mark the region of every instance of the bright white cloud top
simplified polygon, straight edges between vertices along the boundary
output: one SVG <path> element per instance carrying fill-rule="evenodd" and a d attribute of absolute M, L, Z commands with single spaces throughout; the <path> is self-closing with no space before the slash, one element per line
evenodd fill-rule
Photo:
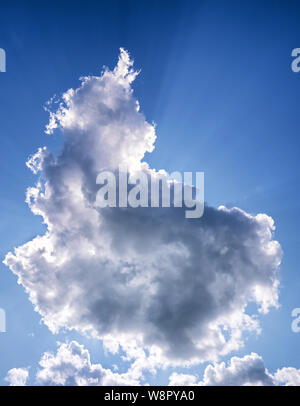
<path fill-rule="evenodd" d="M 128 53 L 121 48 L 118 64 L 113 71 L 107 69 L 99 76 L 84 77 L 79 88 L 64 93 L 56 111 L 50 111 L 50 120 L 46 130 L 49 134 L 60 129 L 64 139 L 63 151 L 56 157 L 44 147 L 30 158 L 27 165 L 39 178 L 36 186 L 28 189 L 27 201 L 33 213 L 42 216 L 47 228 L 45 235 L 37 237 L 7 254 L 4 262 L 18 277 L 18 282 L 24 286 L 35 309 L 52 332 L 58 332 L 62 328 L 73 329 L 99 338 L 110 351 L 117 352 L 121 347 L 140 370 L 170 365 L 186 366 L 207 361 L 217 361 L 219 357 L 243 346 L 243 334 L 248 331 L 260 331 L 256 315 L 249 315 L 246 309 L 249 302 L 257 303 L 258 312 L 267 313 L 271 307 L 278 307 L 278 272 L 282 254 L 280 244 L 273 239 L 274 221 L 265 214 L 251 215 L 238 208 L 234 209 L 205 207 L 204 217 L 197 219 L 185 219 L 180 208 L 155 209 L 149 208 L 97 208 L 95 204 L 97 174 L 104 169 L 116 170 L 124 162 L 131 171 L 140 170 L 156 172 L 143 160 L 145 153 L 153 151 L 156 137 L 154 125 L 147 122 L 139 107 L 131 86 L 138 73 L 134 69 Z M 87 354 L 79 347 L 78 364 L 82 355 L 90 373 L 84 382 L 89 382 L 98 374 L 100 380 L 116 378 L 99 367 L 91 368 Z M 44 372 L 39 372 L 39 380 L 68 383 L 68 376 L 52 377 L 50 372 L 54 357 L 43 358 Z M 73 346 L 61 346 L 58 356 L 76 351 Z"/>
<path fill-rule="evenodd" d="M 170 376 L 169 385 L 173 386 L 188 385 L 211 386 L 278 386 L 282 385 L 289 386 L 296 386 L 300 384 L 300 370 L 293 368 L 284 368 L 277 370 L 273 376 L 266 368 L 262 357 L 255 353 L 250 354 L 241 358 L 237 357 L 232 357 L 227 366 L 224 362 L 207 366 L 204 372 L 203 380 L 197 382 L 197 377 L 189 374 L 182 374 L 174 373 Z"/>
<path fill-rule="evenodd" d="M 109 369 L 105 369 L 99 364 L 91 364 L 89 352 L 81 345 L 74 341 L 67 343 L 59 343 L 57 353 L 53 354 L 48 352 L 44 353 L 40 361 L 40 367 L 36 375 L 36 380 L 38 384 L 43 385 L 96 386 L 106 386 L 139 385 L 139 381 L 137 380 L 133 369 L 123 374 L 114 373 Z"/>
<path fill-rule="evenodd" d="M 14 368 L 9 370 L 6 377 L 5 376 L 5 381 L 9 383 L 10 386 L 26 386 L 27 381 L 29 374 L 28 368 Z"/>

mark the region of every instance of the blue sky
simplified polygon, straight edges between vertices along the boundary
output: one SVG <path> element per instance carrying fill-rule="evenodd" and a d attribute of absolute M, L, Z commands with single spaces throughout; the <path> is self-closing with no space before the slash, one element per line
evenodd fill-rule
<path fill-rule="evenodd" d="M 0 73 L 0 180 L 1 190 L 0 253 L 2 260 L 6 253 L 46 230 L 40 218 L 32 214 L 24 201 L 26 189 L 37 181 L 24 163 L 40 146 L 47 145 L 53 152 L 61 148 L 60 134 L 45 135 L 43 130 L 49 118 L 43 107 L 47 100 L 71 87 L 77 88 L 79 76 L 99 74 L 104 65 L 114 68 L 120 47 L 127 49 L 141 72 L 132 87 L 148 122 L 155 121 L 157 135 L 156 148 L 146 159 L 155 169 L 205 171 L 205 200 L 212 206 L 237 206 L 251 214 L 266 213 L 274 219 L 276 226 L 275 238 L 280 242 L 284 253 L 281 271 L 280 308 L 260 317 L 262 332 L 258 337 L 250 335 L 244 347 L 233 355 L 243 356 L 253 351 L 263 356 L 267 368 L 272 371 L 285 366 L 300 368 L 299 335 L 291 331 L 291 310 L 300 306 L 299 249 L 299 173 L 300 75 L 291 71 L 291 50 L 300 46 L 300 6 L 295 2 L 273 1 L 229 2 L 217 1 L 86 1 L 68 2 L 2 1 L 0 7 L 0 47 L 7 51 L 7 73 Z M 88 348 L 93 362 L 101 362 L 106 368 L 116 363 L 125 368 L 116 356 L 106 355 L 98 341 L 85 338 L 76 332 L 54 335 L 40 321 L 40 315 L 35 312 L 23 288 L 9 269 L 0 263 L 0 307 L 7 311 L 7 333 L 0 335 L 0 384 L 5 384 L 4 377 L 10 368 L 30 366 L 35 369 L 43 351 L 55 350 L 57 341 L 73 338 Z M 158 372 L 156 378 L 150 377 L 150 382 L 166 384 L 169 370 Z M 196 373 L 203 368 L 198 366 L 189 370 Z"/>

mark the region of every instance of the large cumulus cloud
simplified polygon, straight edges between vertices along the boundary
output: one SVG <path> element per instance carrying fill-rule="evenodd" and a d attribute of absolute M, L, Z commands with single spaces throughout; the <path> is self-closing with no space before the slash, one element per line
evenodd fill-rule
<path fill-rule="evenodd" d="M 131 172 L 138 170 L 156 174 L 143 159 L 146 152 L 153 151 L 156 136 L 155 126 L 146 121 L 133 94 L 131 85 L 137 74 L 127 52 L 122 49 L 118 63 L 113 71 L 105 69 L 100 76 L 84 77 L 79 88 L 65 92 L 53 111 L 49 104 L 50 119 L 46 132 L 61 131 L 64 141 L 63 149 L 57 157 L 43 147 L 26 164 L 38 177 L 38 183 L 27 190 L 27 201 L 33 213 L 42 216 L 48 231 L 7 254 L 4 262 L 17 276 L 46 325 L 55 333 L 61 328 L 74 329 L 103 339 L 105 346 L 115 352 L 121 344 L 129 359 L 140 357 L 148 366 L 173 364 L 180 365 L 213 360 L 243 345 L 243 331 L 259 331 L 257 317 L 247 314 L 247 303 L 255 302 L 259 312 L 267 313 L 270 307 L 278 305 L 278 270 L 281 258 L 280 244 L 273 239 L 274 221 L 265 214 L 251 215 L 238 208 L 206 207 L 203 218 L 186 219 L 182 208 L 111 208 L 99 209 L 95 204 L 97 190 L 96 176 L 103 169 L 117 170 L 119 164 L 126 164 Z"/>

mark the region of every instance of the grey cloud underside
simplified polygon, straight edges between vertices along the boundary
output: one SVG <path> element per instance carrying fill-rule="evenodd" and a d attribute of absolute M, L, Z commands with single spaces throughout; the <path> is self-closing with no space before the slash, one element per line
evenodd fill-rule
<path fill-rule="evenodd" d="M 120 301 L 114 301 L 108 312 L 112 316 L 110 329 L 119 324 L 118 315 L 126 318 L 129 329 L 135 329 L 138 319 L 132 316 L 142 311 L 142 318 L 145 323 L 144 329 L 146 342 L 164 346 L 169 356 L 187 359 L 196 354 L 202 355 L 202 351 L 196 348 L 197 339 L 205 336 L 210 323 L 239 309 L 243 308 L 252 296 L 252 290 L 256 285 L 269 286 L 275 282 L 277 264 L 273 257 L 269 258 L 265 254 L 260 235 L 262 225 L 252 218 L 248 218 L 240 210 L 225 211 L 206 207 L 204 217 L 196 220 L 185 220 L 181 209 L 161 209 L 159 214 L 156 209 L 106 210 L 103 226 L 105 230 L 109 230 L 113 249 L 116 255 L 122 253 L 124 258 L 134 253 L 134 260 L 130 265 L 143 263 L 136 269 L 131 269 L 131 274 L 125 276 L 133 279 L 140 273 L 147 273 L 151 278 L 150 286 L 155 287 L 153 294 L 146 293 L 146 285 L 138 302 L 129 303 L 129 307 Z M 102 316 L 94 322 L 99 322 L 100 329 L 104 327 Z M 101 314 L 102 299 L 94 316 Z M 106 298 L 103 302 L 110 303 Z"/>
<path fill-rule="evenodd" d="M 106 340 L 114 340 L 122 345 L 125 350 L 128 343 L 135 342 L 137 346 L 156 354 L 156 362 L 179 364 L 212 360 L 242 346 L 242 332 L 260 329 L 256 318 L 247 314 L 246 305 L 251 301 L 256 302 L 261 312 L 267 312 L 270 306 L 278 306 L 278 272 L 281 256 L 281 246 L 273 239 L 274 221 L 265 214 L 252 216 L 237 208 L 232 209 L 205 207 L 204 217 L 197 219 L 185 219 L 183 208 L 110 208 L 100 209 L 95 206 L 97 188 L 96 177 L 101 168 L 116 170 L 119 164 L 126 163 L 131 171 L 138 169 L 150 173 L 157 173 L 142 161 L 145 152 L 151 152 L 156 138 L 154 126 L 146 122 L 132 93 L 131 83 L 135 77 L 131 61 L 123 50 L 115 71 L 105 71 L 102 76 L 85 78 L 78 89 L 66 92 L 63 97 L 65 102 L 51 117 L 48 133 L 59 127 L 63 130 L 64 146 L 58 158 L 43 148 L 29 160 L 28 166 L 41 177 L 36 187 L 28 189 L 27 200 L 32 212 L 42 216 L 49 229 L 44 236 L 39 236 L 6 256 L 5 263 L 18 277 L 44 321 L 54 333 L 63 327 L 94 334 Z"/>

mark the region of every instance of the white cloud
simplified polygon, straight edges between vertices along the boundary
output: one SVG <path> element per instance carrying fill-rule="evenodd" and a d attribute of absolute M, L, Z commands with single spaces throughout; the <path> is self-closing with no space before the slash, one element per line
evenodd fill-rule
<path fill-rule="evenodd" d="M 267 370 L 262 357 L 255 353 L 252 353 L 241 358 L 237 357 L 233 357 L 229 360 L 227 365 L 223 362 L 207 366 L 203 375 L 203 379 L 197 382 L 197 378 L 195 375 L 174 373 L 169 377 L 169 386 L 175 385 L 179 386 L 184 385 L 215 386 L 243 386 L 247 385 L 256 386 L 266 386 L 281 385 L 300 386 L 300 370 L 293 368 L 284 368 L 280 369 L 273 375 Z"/>
<path fill-rule="evenodd" d="M 277 371 L 274 375 L 274 381 L 278 384 L 282 384 L 286 386 L 300 386 L 300 369 L 296 369 L 291 367 L 287 367 L 277 370 Z"/>
<path fill-rule="evenodd" d="M 122 374 L 115 373 L 108 369 L 103 368 L 100 364 L 92 364 L 90 358 L 89 352 L 81 345 L 74 341 L 67 343 L 59 343 L 56 355 L 48 352 L 44 353 L 40 361 L 40 368 L 37 373 L 36 380 L 39 385 L 52 385 L 75 386 L 112 386 L 135 385 L 140 385 L 139 381 L 131 370 L 126 373 Z"/>
<path fill-rule="evenodd" d="M 242 358 L 235 357 L 231 358 L 228 366 L 223 362 L 219 364 L 210 365 L 205 369 L 203 381 L 200 383 L 203 385 L 223 385 L 227 386 L 238 385 L 271 385 L 274 383 L 264 365 L 263 359 L 255 353 L 252 353 Z"/>
<path fill-rule="evenodd" d="M 9 370 L 4 380 L 10 384 L 10 386 L 25 386 L 29 375 L 28 368 L 14 368 Z"/>
<path fill-rule="evenodd" d="M 63 343 L 58 343 L 57 353 L 46 352 L 42 355 L 35 378 L 36 385 L 87 386 L 117 386 L 146 385 L 142 371 L 145 367 L 144 362 L 149 362 L 149 358 L 144 358 L 140 357 L 131 364 L 126 372 L 117 374 L 118 367 L 114 365 L 113 370 L 105 368 L 100 364 L 92 364 L 88 350 L 75 341 Z M 242 386 L 246 385 L 257 386 L 271 386 L 276 385 L 300 386 L 300 370 L 291 367 L 278 369 L 273 376 L 266 368 L 262 357 L 254 352 L 241 358 L 233 357 L 227 362 L 215 363 L 206 367 L 201 381 L 196 375 L 173 372 L 169 378 L 169 386 Z M 29 375 L 28 368 L 15 368 L 9 370 L 5 379 L 12 386 L 25 386 Z M 147 369 L 151 369 L 148 364 Z"/>
<path fill-rule="evenodd" d="M 178 373 L 174 372 L 175 373 L 172 373 L 169 379 L 169 385 L 172 386 L 191 386 L 196 385 L 197 377 L 193 375 L 189 374 L 182 373 Z"/>
<path fill-rule="evenodd" d="M 186 220 L 181 208 L 158 209 L 154 208 L 121 209 L 113 208 L 97 209 L 94 204 L 97 190 L 96 177 L 102 168 L 116 169 L 120 163 L 126 163 L 131 171 L 141 168 L 147 172 L 151 170 L 143 160 L 145 153 L 153 150 L 156 136 L 154 125 L 147 123 L 133 95 L 131 84 L 137 75 L 127 53 L 122 49 L 118 64 L 113 71 L 105 70 L 102 75 L 85 77 L 77 90 L 71 89 L 65 93 L 57 111 L 51 112 L 48 133 L 60 128 L 64 137 L 64 147 L 59 156 L 55 156 L 45 148 L 41 148 L 28 162 L 28 166 L 40 176 L 36 186 L 28 189 L 27 200 L 32 212 L 43 217 L 48 229 L 45 235 L 37 237 L 7 255 L 4 262 L 17 276 L 46 325 L 55 333 L 61 328 L 69 328 L 101 338 L 108 349 L 115 352 L 122 346 L 128 358 L 134 361 L 136 370 L 152 369 L 159 365 L 182 365 L 215 360 L 219 357 L 243 346 L 243 331 L 260 331 L 257 317 L 247 314 L 246 307 L 250 300 L 255 302 L 260 312 L 267 312 L 271 306 L 278 306 L 278 270 L 281 258 L 280 244 L 273 240 L 274 221 L 265 214 L 251 215 L 238 208 L 231 209 L 206 207 L 203 218 Z"/>

